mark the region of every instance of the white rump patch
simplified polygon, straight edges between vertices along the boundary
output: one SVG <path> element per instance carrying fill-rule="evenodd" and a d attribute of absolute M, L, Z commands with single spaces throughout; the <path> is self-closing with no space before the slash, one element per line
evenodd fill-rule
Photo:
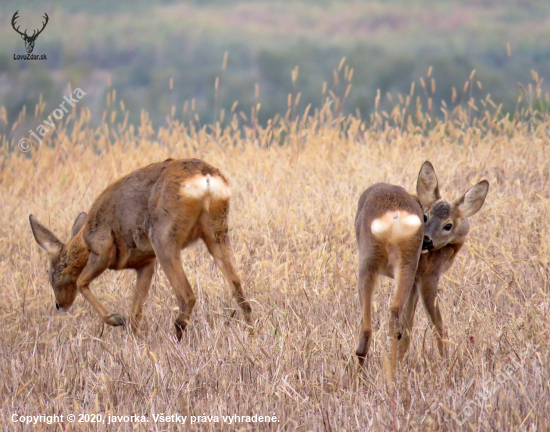
<path fill-rule="evenodd" d="M 417 229 L 421 226 L 421 222 L 419 217 L 417 215 L 409 214 L 409 215 L 401 219 L 401 224 L 402 224 L 413 229 L 416 234 Z"/>
<path fill-rule="evenodd" d="M 391 221 L 383 217 L 384 218 L 379 218 L 374 220 L 371 225 L 371 230 L 373 234 L 377 237 L 381 236 L 384 233 L 390 230 L 391 228 Z"/>
<path fill-rule="evenodd" d="M 208 190 L 208 184 L 206 176 L 197 176 L 188 180 L 181 185 L 180 194 L 190 198 L 201 199 L 205 196 Z"/>
<path fill-rule="evenodd" d="M 209 192 L 212 198 L 216 199 L 225 200 L 231 198 L 231 192 L 230 188 L 221 178 L 208 175 L 209 179 Z"/>
<path fill-rule="evenodd" d="M 421 221 L 418 216 L 404 211 L 389 211 L 381 217 L 374 220 L 371 224 L 371 231 L 376 238 L 393 243 L 411 237 L 416 234 L 421 225 Z"/>
<path fill-rule="evenodd" d="M 208 174 L 204 176 L 200 175 L 187 180 L 181 185 L 180 192 L 183 196 L 200 200 L 204 200 L 208 198 L 216 200 L 224 200 L 229 199 L 231 195 L 231 191 L 229 187 L 221 178 Z"/>

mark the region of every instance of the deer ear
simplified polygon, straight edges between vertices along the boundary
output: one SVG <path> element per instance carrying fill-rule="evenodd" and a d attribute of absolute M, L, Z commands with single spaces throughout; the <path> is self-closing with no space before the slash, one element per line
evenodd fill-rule
<path fill-rule="evenodd" d="M 37 221 L 37 219 L 31 214 L 29 218 L 32 231 L 35 239 L 39 246 L 47 252 L 50 259 L 58 257 L 61 252 L 63 245 L 56 237 L 54 234 Z"/>
<path fill-rule="evenodd" d="M 426 208 L 428 207 L 441 197 L 438 187 L 438 182 L 433 165 L 429 161 L 425 161 L 421 168 L 418 176 L 416 189 L 418 197 L 422 205 Z"/>
<path fill-rule="evenodd" d="M 24 41 L 25 39 L 25 35 L 21 34 L 21 37 Z"/>
<path fill-rule="evenodd" d="M 458 209 L 460 213 L 462 218 L 467 218 L 473 215 L 478 212 L 481 208 L 486 198 L 489 188 L 489 184 L 487 180 L 483 180 L 475 185 L 471 188 L 459 199 L 455 203 L 455 205 Z"/>
<path fill-rule="evenodd" d="M 87 213 L 83 212 L 81 212 L 76 218 L 71 231 L 71 238 L 73 238 L 81 230 L 85 223 L 87 218 Z"/>

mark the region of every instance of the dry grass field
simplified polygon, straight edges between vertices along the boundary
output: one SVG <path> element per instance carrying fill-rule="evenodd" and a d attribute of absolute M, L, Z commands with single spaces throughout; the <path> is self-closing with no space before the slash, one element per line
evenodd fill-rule
<path fill-rule="evenodd" d="M 0 430 L 148 430 L 423 431 L 550 430 L 549 350 L 550 310 L 550 235 L 548 222 L 550 207 L 550 117 L 530 112 L 528 104 L 514 117 L 501 116 L 486 100 L 450 109 L 444 122 L 428 118 L 429 107 L 397 106 L 393 113 L 378 113 L 369 127 L 354 117 L 340 118 L 334 104 L 303 118 L 275 120 L 266 129 L 236 116 L 232 127 L 193 127 L 175 122 L 160 130 L 152 130 L 144 113 L 141 125 L 111 125 L 109 114 L 100 128 L 91 127 L 87 110 L 64 120 L 42 145 L 24 154 L 3 137 L 0 178 L 0 286 Z M 80 295 L 69 313 L 58 313 L 46 273 L 47 258 L 34 241 L 27 217 L 32 213 L 66 242 L 73 221 L 107 185 L 133 169 L 167 158 L 202 158 L 227 174 L 233 191 L 230 235 L 240 276 L 253 308 L 255 327 L 251 334 L 203 243 L 183 250 L 184 267 L 198 298 L 191 323 L 180 344 L 174 336 L 176 301 L 163 272 L 157 268 L 139 336 L 105 325 Z M 454 265 L 440 282 L 440 298 L 447 334 L 448 357 L 440 358 L 427 317 L 419 304 L 411 346 L 392 384 L 388 381 L 388 315 L 393 281 L 383 277 L 374 299 L 374 338 L 364 371 L 359 369 L 355 356 L 360 318 L 356 287 L 357 253 L 353 225 L 359 194 L 377 181 L 396 183 L 413 192 L 419 167 L 428 158 L 438 173 L 443 196 L 454 199 L 483 177 L 490 181 L 490 192 L 482 210 L 471 219 L 472 231 Z M 135 274 L 131 271 L 108 271 L 92 284 L 92 290 L 109 310 L 128 315 Z M 21 425 L 15 417 L 63 414 L 64 423 Z M 221 416 L 251 416 L 255 414 L 277 420 L 270 423 L 248 422 L 230 423 Z M 186 425 L 154 421 L 161 414 L 187 416 Z M 143 416 L 148 422 L 112 422 L 113 416 Z M 100 414 L 101 423 L 80 422 L 84 414 Z M 403 108 L 415 114 L 404 123 L 399 119 Z M 69 414 L 77 416 L 74 424 L 66 421 Z M 472 105 L 479 111 L 474 122 Z"/>

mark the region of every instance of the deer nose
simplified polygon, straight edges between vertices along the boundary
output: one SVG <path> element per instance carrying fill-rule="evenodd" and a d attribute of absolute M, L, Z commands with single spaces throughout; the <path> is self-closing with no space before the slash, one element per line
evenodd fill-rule
<path fill-rule="evenodd" d="M 426 234 L 423 238 L 422 251 L 424 253 L 429 251 L 433 249 L 434 247 L 432 239 L 428 236 Z"/>
<path fill-rule="evenodd" d="M 60 308 L 57 302 L 56 303 L 56 309 L 59 311 Z"/>

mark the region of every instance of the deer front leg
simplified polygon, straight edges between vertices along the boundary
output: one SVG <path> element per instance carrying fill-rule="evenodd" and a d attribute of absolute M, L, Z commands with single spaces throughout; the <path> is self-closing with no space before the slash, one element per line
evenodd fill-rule
<path fill-rule="evenodd" d="M 438 278 L 434 276 L 435 277 L 426 277 L 422 279 L 420 288 L 422 300 L 426 312 L 430 319 L 435 330 L 438 348 L 439 352 L 443 357 L 445 352 L 443 343 L 444 333 L 441 314 L 438 299 L 438 291 L 437 287 L 438 283 Z"/>
<path fill-rule="evenodd" d="M 125 326 L 125 321 L 123 317 L 115 313 L 109 313 L 105 307 L 101 304 L 91 291 L 88 285 L 105 270 L 107 269 L 110 261 L 112 245 L 111 248 L 107 249 L 107 253 L 99 255 L 91 252 L 88 261 L 77 281 L 77 288 L 83 296 L 102 317 L 104 322 L 112 326 Z"/>
<path fill-rule="evenodd" d="M 429 272 L 424 272 L 419 281 L 422 300 L 427 314 L 430 318 L 432 324 L 435 329 L 439 353 L 443 356 L 445 352 L 443 341 L 445 337 L 438 300 L 438 285 L 439 279 L 452 265 L 457 253 L 463 245 L 459 243 L 446 246 L 429 254 L 428 257 L 431 269 Z M 423 271 L 426 266 L 424 259 L 422 263 Z"/>
<path fill-rule="evenodd" d="M 130 326 L 133 333 L 137 334 L 142 317 L 142 312 L 143 304 L 147 297 L 154 272 L 155 260 L 154 260 L 137 270 L 136 287 L 132 303 L 130 321 Z"/>

